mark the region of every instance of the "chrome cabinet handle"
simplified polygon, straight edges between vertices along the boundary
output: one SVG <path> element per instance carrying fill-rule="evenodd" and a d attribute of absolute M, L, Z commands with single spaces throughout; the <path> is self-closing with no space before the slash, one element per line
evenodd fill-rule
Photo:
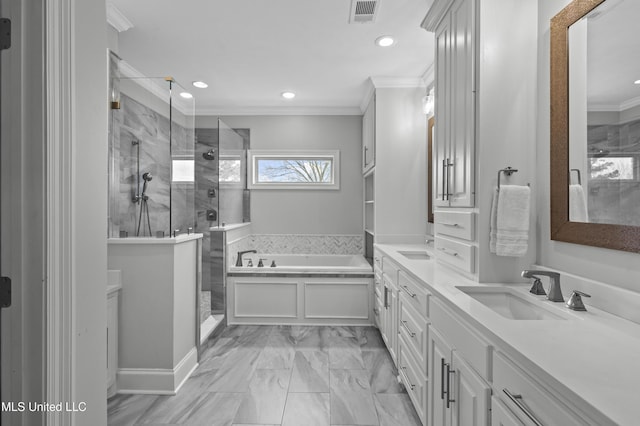
<path fill-rule="evenodd" d="M 445 248 L 439 248 L 440 251 L 451 256 L 457 257 L 459 255 L 458 252 L 452 251 L 450 251 Z"/>
<path fill-rule="evenodd" d="M 416 333 L 411 331 L 407 325 L 407 321 L 403 320 L 401 320 L 401 322 L 402 326 L 406 329 L 412 339 L 413 338 L 416 336 Z"/>
<path fill-rule="evenodd" d="M 384 308 L 388 308 L 388 289 L 385 285 L 384 290 Z"/>
<path fill-rule="evenodd" d="M 446 193 L 446 168 L 447 168 L 445 159 L 443 159 L 442 162 L 442 200 L 445 201 Z"/>
<path fill-rule="evenodd" d="M 415 385 L 412 384 L 409 379 L 407 374 L 405 372 L 405 377 L 409 385 L 411 390 L 413 390 L 415 389 Z M 408 368 L 405 366 L 400 367 L 404 370 L 405 370 Z"/>
<path fill-rule="evenodd" d="M 440 225 L 452 227 L 459 227 L 461 226 L 457 223 L 453 223 L 439 222 Z"/>
<path fill-rule="evenodd" d="M 445 365 L 445 359 L 443 358 L 441 358 L 441 399 L 445 400 L 444 399 L 445 391 L 444 387 L 445 379 L 445 375 L 444 371 Z"/>
<path fill-rule="evenodd" d="M 518 408 L 537 426 L 543 426 L 542 424 L 521 401 L 523 396 L 519 394 L 512 394 L 508 389 L 504 388 L 503 391 L 512 402 L 515 403 Z"/>
<path fill-rule="evenodd" d="M 379 316 L 379 310 L 376 308 L 373 309 L 375 315 L 378 316 Z"/>
<path fill-rule="evenodd" d="M 446 194 L 446 199 L 449 200 L 452 194 L 450 191 L 450 169 L 453 165 L 454 167 L 454 163 L 451 163 L 448 158 L 447 161 L 447 165 L 446 163 L 447 168 L 446 181 L 447 181 L 446 185 L 447 189 Z"/>
<path fill-rule="evenodd" d="M 446 381 L 447 383 L 447 394 L 446 407 L 448 408 L 450 407 L 450 403 L 455 402 L 455 399 L 451 399 L 450 388 L 450 378 L 452 374 L 455 374 L 455 370 L 450 369 L 450 365 L 446 363 L 447 373 L 447 377 Z"/>
<path fill-rule="evenodd" d="M 410 297 L 414 298 L 418 295 L 414 293 L 411 293 L 408 287 L 409 286 L 404 285 L 400 286 L 403 288 Z"/>

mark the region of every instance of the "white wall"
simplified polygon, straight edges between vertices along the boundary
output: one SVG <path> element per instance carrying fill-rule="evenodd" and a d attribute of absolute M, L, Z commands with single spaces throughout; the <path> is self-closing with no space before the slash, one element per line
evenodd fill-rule
<path fill-rule="evenodd" d="M 75 178 L 71 189 L 75 202 L 71 213 L 73 220 L 72 240 L 74 265 L 75 311 L 75 395 L 87 403 L 88 410 L 76 417 L 76 426 L 106 424 L 106 328 L 107 224 L 107 171 L 108 99 L 106 15 L 105 0 L 83 0 L 73 2 L 75 21 L 73 31 L 76 40 L 73 45 L 76 62 L 74 67 L 75 87 L 72 100 L 75 106 L 73 118 L 74 136 L 72 141 L 75 157 L 72 164 Z"/>
<path fill-rule="evenodd" d="M 232 128 L 250 128 L 250 149 L 299 149 L 303 150 L 326 149 L 336 149 L 340 151 L 341 179 L 339 190 L 273 190 L 257 189 L 251 191 L 251 219 L 253 232 L 257 234 L 287 234 L 291 233 L 312 234 L 363 234 L 363 207 L 361 151 L 362 116 L 222 116 L 222 120 Z M 217 116 L 198 116 L 196 120 L 196 128 L 217 128 Z"/>
<path fill-rule="evenodd" d="M 550 240 L 550 198 L 549 191 L 550 143 L 550 81 L 549 77 L 550 57 L 549 20 L 570 2 L 567 0 L 540 0 L 538 6 L 539 57 L 538 66 L 538 104 L 537 183 L 538 191 L 537 198 L 538 210 L 537 237 L 539 242 L 538 246 L 537 261 L 542 265 L 625 288 L 640 293 L 640 255 L 638 254 L 559 242 Z"/>

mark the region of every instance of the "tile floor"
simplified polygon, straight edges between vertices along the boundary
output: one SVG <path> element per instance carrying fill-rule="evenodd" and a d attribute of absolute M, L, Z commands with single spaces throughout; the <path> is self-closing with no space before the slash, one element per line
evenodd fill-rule
<path fill-rule="evenodd" d="M 404 426 L 421 425 L 405 390 L 396 380 L 397 373 L 377 329 L 370 327 L 235 326 L 229 326 L 222 334 L 215 344 L 204 352 L 199 366 L 175 396 L 131 395 L 116 395 L 108 401 L 108 424 L 121 426 L 154 425 L 195 425 L 199 426 L 222 425 L 281 425 L 285 426 L 328 425 L 393 425 Z"/>

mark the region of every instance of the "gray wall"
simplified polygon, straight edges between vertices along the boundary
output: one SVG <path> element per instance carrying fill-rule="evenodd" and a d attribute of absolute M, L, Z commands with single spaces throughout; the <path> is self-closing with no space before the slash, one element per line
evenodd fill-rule
<path fill-rule="evenodd" d="M 251 190 L 251 219 L 253 232 L 257 234 L 359 234 L 363 233 L 361 153 L 362 116 L 222 116 L 223 121 L 232 128 L 251 129 L 251 149 L 336 149 L 340 150 L 341 174 L 340 190 Z M 196 128 L 213 128 L 217 126 L 217 116 L 201 116 L 196 118 Z"/>
<path fill-rule="evenodd" d="M 537 171 L 537 189 L 538 216 L 537 231 L 538 245 L 537 262 L 545 266 L 558 269 L 581 276 L 608 283 L 640 293 L 640 254 L 565 243 L 550 240 L 549 170 L 550 164 L 550 82 L 549 78 L 550 52 L 549 20 L 571 1 L 539 0 L 538 26 L 539 39 L 538 44 L 539 59 L 538 66 L 538 82 Z"/>

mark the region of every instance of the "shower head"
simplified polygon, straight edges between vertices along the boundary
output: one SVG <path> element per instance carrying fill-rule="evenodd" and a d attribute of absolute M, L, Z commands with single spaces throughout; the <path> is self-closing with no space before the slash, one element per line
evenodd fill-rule
<path fill-rule="evenodd" d="M 203 158 L 206 160 L 214 160 L 215 158 L 215 150 L 211 149 L 208 150 L 208 151 L 202 154 Z"/>
<path fill-rule="evenodd" d="M 142 176 L 142 177 L 145 182 L 145 183 L 151 181 L 153 177 L 152 176 L 149 172 L 145 172 Z"/>

